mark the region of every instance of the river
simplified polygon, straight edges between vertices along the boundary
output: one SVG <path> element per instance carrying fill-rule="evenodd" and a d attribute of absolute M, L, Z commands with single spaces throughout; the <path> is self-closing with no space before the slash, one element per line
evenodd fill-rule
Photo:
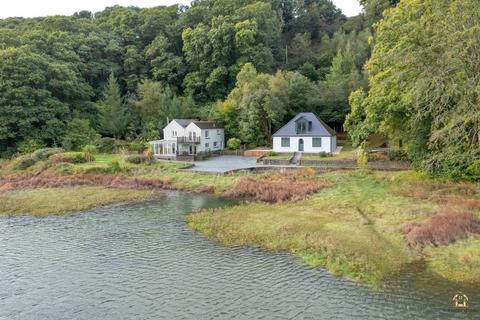
<path fill-rule="evenodd" d="M 255 319 L 480 319 L 480 313 L 474 309 L 467 313 L 455 312 L 449 308 L 450 299 L 458 288 L 435 279 L 421 278 L 409 273 L 386 288 L 378 289 L 356 283 L 346 278 L 334 277 L 323 269 L 306 266 L 289 254 L 270 252 L 254 248 L 225 248 L 189 229 L 185 222 L 185 214 L 199 208 L 225 206 L 227 201 L 207 196 L 168 191 L 157 200 L 140 204 L 109 207 L 71 215 L 43 217 L 19 216 L 0 219 L 0 319 Z M 468 294 L 473 306 L 480 298 L 480 288 L 462 288 Z"/>

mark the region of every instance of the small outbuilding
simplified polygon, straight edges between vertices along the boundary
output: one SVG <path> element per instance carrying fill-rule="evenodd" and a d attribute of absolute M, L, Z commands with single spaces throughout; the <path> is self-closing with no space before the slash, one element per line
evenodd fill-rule
<path fill-rule="evenodd" d="M 324 152 L 331 153 L 335 152 L 337 148 L 336 139 L 336 132 L 314 114 L 310 112 L 305 112 L 297 115 L 273 135 L 273 151 L 281 153 L 284 152 L 294 152 L 317 153 Z"/>

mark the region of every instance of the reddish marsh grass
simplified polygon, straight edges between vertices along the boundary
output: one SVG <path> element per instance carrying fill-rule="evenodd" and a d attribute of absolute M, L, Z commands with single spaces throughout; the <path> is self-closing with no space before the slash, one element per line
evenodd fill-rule
<path fill-rule="evenodd" d="M 480 219 L 478 218 L 471 212 L 459 209 L 455 209 L 451 207 L 447 207 L 440 212 L 428 218 L 420 224 L 416 223 L 407 223 L 402 229 L 402 233 L 404 233 L 409 244 L 412 245 L 426 245 L 430 244 L 435 245 L 445 245 L 467 237 L 469 233 L 480 234 Z"/>
<path fill-rule="evenodd" d="M 67 176 L 59 176 L 46 172 L 34 174 L 30 173 L 0 176 L 0 190 L 10 190 L 22 188 L 49 188 L 75 186 L 100 186 L 120 188 L 134 188 L 157 189 L 173 189 L 168 179 L 143 179 L 135 178 L 131 179 L 121 174 L 104 174 L 100 175 L 88 174 L 84 175 L 80 174 Z"/>
<path fill-rule="evenodd" d="M 283 173 L 277 173 L 262 175 L 255 179 L 251 177 L 244 177 L 229 190 L 224 195 L 229 198 L 238 199 L 248 199 L 252 200 L 272 203 L 290 201 L 295 201 L 303 199 L 307 196 L 318 191 L 323 188 L 328 186 L 327 182 L 319 180 L 315 177 L 314 171 L 310 170 L 297 170 Z"/>

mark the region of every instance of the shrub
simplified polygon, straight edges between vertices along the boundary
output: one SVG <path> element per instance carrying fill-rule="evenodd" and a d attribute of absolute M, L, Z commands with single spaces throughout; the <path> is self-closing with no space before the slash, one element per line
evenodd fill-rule
<path fill-rule="evenodd" d="M 283 173 L 277 173 L 264 175 L 257 179 L 249 177 L 244 177 L 229 190 L 225 194 L 226 197 L 237 199 L 248 199 L 256 201 L 268 202 L 272 203 L 279 202 L 300 200 L 324 187 L 328 186 L 327 182 L 315 179 L 315 174 L 313 170 L 309 169 Z"/>
<path fill-rule="evenodd" d="M 132 143 L 128 143 L 123 146 L 129 151 L 132 152 L 137 152 L 139 153 L 144 151 L 145 150 L 145 146 L 143 143 L 139 143 L 133 142 Z"/>
<path fill-rule="evenodd" d="M 54 163 L 72 163 L 76 164 L 81 163 L 85 163 L 87 162 L 87 158 L 83 152 L 64 152 L 66 153 L 61 153 L 55 154 L 49 157 L 49 161 L 53 162 Z"/>
<path fill-rule="evenodd" d="M 368 163 L 368 154 L 365 148 L 361 147 L 358 149 L 357 156 L 357 165 L 361 168 L 366 168 L 366 167 Z"/>
<path fill-rule="evenodd" d="M 152 146 L 153 145 L 148 144 L 148 146 L 144 151 L 144 155 L 149 162 L 153 161 L 154 159 L 154 152 Z"/>
<path fill-rule="evenodd" d="M 83 153 L 87 162 L 92 162 L 95 160 L 94 155 L 98 153 L 98 152 L 97 148 L 93 145 L 87 145 L 82 148 Z"/>
<path fill-rule="evenodd" d="M 34 139 L 29 139 L 24 141 L 18 146 L 18 151 L 22 154 L 28 154 L 34 152 L 34 151 L 43 147 L 45 146 L 40 142 Z"/>
<path fill-rule="evenodd" d="M 406 235 L 407 240 L 410 245 L 437 245 L 448 244 L 460 239 L 466 238 L 469 233 L 480 233 L 480 219 L 476 217 L 473 213 L 447 207 L 439 213 L 428 218 L 422 224 L 414 223 L 408 223 L 402 228 L 402 232 Z"/>
<path fill-rule="evenodd" d="M 95 145 L 99 151 L 99 152 L 106 153 L 112 153 L 115 151 L 116 147 L 115 139 L 113 138 L 108 137 L 104 137 L 99 139 L 98 138 L 95 142 Z"/>
<path fill-rule="evenodd" d="M 330 156 L 330 154 L 324 151 L 322 151 L 319 153 L 319 157 L 322 158 L 324 158 Z"/>
<path fill-rule="evenodd" d="M 471 180 L 476 181 L 480 180 L 480 160 L 478 160 L 474 162 L 467 168 L 466 173 L 466 175 L 467 179 Z"/>
<path fill-rule="evenodd" d="M 230 149 L 234 150 L 238 150 L 240 148 L 241 144 L 241 140 L 237 138 L 230 138 L 227 142 L 227 147 Z"/>
<path fill-rule="evenodd" d="M 404 150 L 396 148 L 388 150 L 388 157 L 390 160 L 397 161 L 404 161 L 408 160 L 408 156 L 405 150 Z"/>
<path fill-rule="evenodd" d="M 61 148 L 44 148 L 34 151 L 31 155 L 31 157 L 36 161 L 42 161 L 46 160 L 52 155 L 64 152 L 65 151 Z"/>
<path fill-rule="evenodd" d="M 279 154 L 273 151 L 268 151 L 266 155 L 269 157 L 277 156 Z"/>
<path fill-rule="evenodd" d="M 148 161 L 147 157 L 145 155 L 135 154 L 133 155 L 129 155 L 124 158 L 124 161 L 128 163 L 137 164 L 139 164 L 144 163 Z"/>
<path fill-rule="evenodd" d="M 20 158 L 19 158 L 15 161 L 14 168 L 16 170 L 24 170 L 34 165 L 37 162 L 31 157 L 22 157 Z"/>
<path fill-rule="evenodd" d="M 117 160 L 113 160 L 108 163 L 109 172 L 110 171 L 112 173 L 118 173 L 122 171 L 122 168 L 119 161 Z"/>
<path fill-rule="evenodd" d="M 67 150 L 73 149 L 74 150 L 80 150 L 84 146 L 96 140 L 98 135 L 95 131 L 90 125 L 90 121 L 86 119 L 79 119 L 77 118 L 70 121 L 67 126 L 67 132 L 64 138 L 62 145 Z M 67 144 L 71 144 L 71 148 L 67 148 Z"/>

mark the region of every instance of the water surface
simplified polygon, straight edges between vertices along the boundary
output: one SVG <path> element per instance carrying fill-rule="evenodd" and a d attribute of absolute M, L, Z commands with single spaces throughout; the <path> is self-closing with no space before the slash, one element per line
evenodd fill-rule
<path fill-rule="evenodd" d="M 479 319 L 480 313 L 458 313 L 448 310 L 451 297 L 459 288 L 455 285 L 442 283 L 434 279 L 406 276 L 387 289 L 375 289 L 330 275 L 322 269 L 305 266 L 289 254 L 268 252 L 253 248 L 227 248 L 220 246 L 188 228 L 185 222 L 185 213 L 201 208 L 227 205 L 225 201 L 206 196 L 173 192 L 162 195 L 158 200 L 142 204 L 104 208 L 68 216 L 42 218 L 25 216 L 0 219 L 0 319 L 237 319 Z M 463 288 L 473 303 L 480 298 L 477 288 Z"/>

